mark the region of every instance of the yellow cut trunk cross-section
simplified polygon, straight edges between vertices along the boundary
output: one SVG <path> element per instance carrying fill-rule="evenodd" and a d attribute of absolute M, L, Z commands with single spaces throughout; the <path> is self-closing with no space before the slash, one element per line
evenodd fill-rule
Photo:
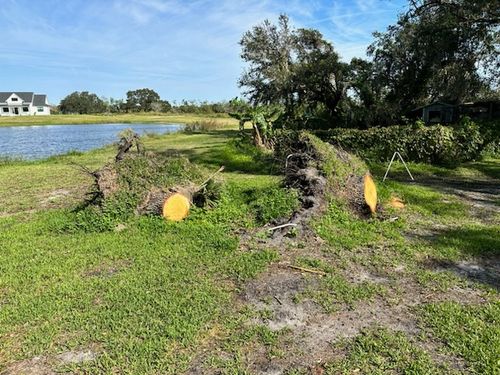
<path fill-rule="evenodd" d="M 367 173 L 364 177 L 364 196 L 366 204 L 369 206 L 371 212 L 374 213 L 376 212 L 377 200 L 377 193 L 376 186 L 370 174 Z"/>
<path fill-rule="evenodd" d="M 165 201 L 163 205 L 163 216 L 168 220 L 174 221 L 178 221 L 182 220 L 187 217 L 189 212 L 190 206 L 190 201 L 187 197 L 182 194 L 178 193 L 174 193 L 168 197 Z"/>

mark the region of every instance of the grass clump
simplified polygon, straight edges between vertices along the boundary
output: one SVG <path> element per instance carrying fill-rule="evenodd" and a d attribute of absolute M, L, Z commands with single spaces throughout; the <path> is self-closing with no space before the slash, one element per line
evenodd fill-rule
<path fill-rule="evenodd" d="M 260 250 L 244 252 L 241 252 L 237 258 L 235 258 L 233 263 L 229 264 L 229 268 L 238 281 L 245 281 L 253 278 L 262 271 L 272 262 L 278 259 L 278 253 L 273 250 Z"/>
<path fill-rule="evenodd" d="M 500 350 L 500 302 L 495 302 L 483 305 L 463 305 L 453 302 L 440 303 L 427 305 L 421 309 L 422 322 L 430 331 L 433 336 L 444 342 L 451 352 L 466 359 L 475 374 L 495 374 L 500 372 L 500 364 L 498 354 Z"/>
<path fill-rule="evenodd" d="M 320 280 L 320 285 L 313 288 L 304 293 L 304 296 L 311 298 L 321 306 L 326 312 L 331 313 L 336 311 L 343 305 L 347 305 L 352 308 L 356 302 L 369 300 L 382 290 L 381 286 L 370 282 L 364 281 L 357 284 L 351 283 L 342 276 L 338 275 L 329 274 Z"/>
<path fill-rule="evenodd" d="M 194 209 L 191 217 L 202 217 L 207 220 L 225 225 L 232 229 L 241 228 L 252 228 L 259 227 L 270 222 L 289 216 L 293 210 L 298 204 L 298 196 L 293 190 L 283 189 L 280 179 L 276 178 L 263 177 L 244 181 L 244 183 L 239 182 L 229 179 L 224 184 L 219 198 L 215 207 L 211 209 Z M 269 202 L 275 197 L 276 202 Z"/>
<path fill-rule="evenodd" d="M 447 292 L 448 290 L 458 285 L 465 284 L 464 280 L 459 278 L 456 274 L 446 271 L 434 271 L 422 269 L 416 271 L 416 279 L 418 283 L 428 290 L 431 291 Z"/>
<path fill-rule="evenodd" d="M 0 156 L 0 166 L 8 166 L 17 165 L 21 164 L 24 160 L 22 158 L 6 156 Z"/>
<path fill-rule="evenodd" d="M 405 226 L 403 221 L 397 221 L 393 222 L 374 220 L 367 220 L 361 219 L 351 214 L 345 205 L 341 202 L 333 200 L 329 204 L 328 209 L 322 217 L 313 222 L 313 227 L 318 235 L 324 239 L 335 248 L 340 249 L 352 250 L 362 246 L 365 246 L 376 243 L 381 243 L 387 240 L 391 240 L 395 242 L 400 242 L 404 240 L 401 234 L 401 228 Z"/>
<path fill-rule="evenodd" d="M 450 373 L 448 369 L 434 363 L 428 354 L 414 344 L 401 332 L 394 332 L 384 329 L 378 329 L 364 332 L 356 337 L 352 342 L 343 345 L 342 349 L 347 352 L 346 357 L 328 364 L 325 369 L 325 373 L 330 375 L 343 374 L 352 374 L 354 369 L 363 374 L 385 374 L 389 373 L 410 374 L 446 374 Z"/>

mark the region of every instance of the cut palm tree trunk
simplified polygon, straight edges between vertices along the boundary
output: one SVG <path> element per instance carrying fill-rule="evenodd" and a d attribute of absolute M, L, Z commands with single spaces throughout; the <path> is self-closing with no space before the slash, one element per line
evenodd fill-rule
<path fill-rule="evenodd" d="M 180 221 L 188 216 L 192 200 L 184 194 L 179 193 L 175 193 L 170 196 L 164 201 L 163 206 L 162 213 L 164 218 L 171 221 Z"/>
<path fill-rule="evenodd" d="M 178 186 L 165 189 L 154 188 L 150 190 L 143 201 L 139 206 L 136 212 L 141 215 L 147 214 L 152 215 L 160 215 L 170 221 L 180 221 L 188 216 L 192 205 L 196 197 L 199 201 L 199 195 L 206 194 L 205 188 L 213 180 L 216 175 L 224 170 L 224 167 L 221 167 L 200 185 Z"/>
<path fill-rule="evenodd" d="M 368 206 L 372 214 L 376 213 L 377 201 L 377 193 L 376 186 L 370 174 L 368 172 L 364 177 L 364 197 L 366 205 Z"/>

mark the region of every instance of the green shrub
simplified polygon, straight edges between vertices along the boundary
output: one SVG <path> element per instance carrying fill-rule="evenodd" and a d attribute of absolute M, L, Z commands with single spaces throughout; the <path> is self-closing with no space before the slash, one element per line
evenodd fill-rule
<path fill-rule="evenodd" d="M 277 187 L 271 187 L 264 190 L 254 192 L 254 199 L 250 206 L 255 211 L 257 222 L 262 224 L 266 224 L 275 219 L 286 217 L 288 217 L 299 207 L 298 192 L 293 189 L 285 189 Z"/>
<path fill-rule="evenodd" d="M 477 159 L 480 155 L 485 143 L 480 127 L 468 118 L 464 118 L 459 124 L 453 127 L 440 125 L 426 126 L 420 121 L 410 126 L 373 127 L 367 130 L 349 129 L 340 128 L 334 129 L 323 135 L 329 141 L 355 152 L 365 159 L 384 161 L 389 159 L 396 150 L 406 159 L 404 160 L 437 164 L 450 164 Z"/>
<path fill-rule="evenodd" d="M 473 160 L 478 158 L 485 145 L 486 139 L 484 135 L 481 132 L 480 126 L 467 117 L 464 117 L 454 131 L 455 142 L 458 148 L 455 156 L 459 158 L 463 161 Z"/>
<path fill-rule="evenodd" d="M 183 128 L 183 132 L 189 134 L 199 132 L 208 132 L 213 131 L 221 127 L 220 123 L 215 120 L 211 119 L 209 120 L 199 120 L 192 123 L 186 124 L 185 124 Z"/>
<path fill-rule="evenodd" d="M 500 156 L 500 120 L 489 120 L 487 121 L 482 121 L 478 123 L 480 132 L 484 138 L 484 142 L 483 155 L 487 156 L 496 157 Z"/>
<path fill-rule="evenodd" d="M 496 141 L 488 143 L 484 148 L 482 154 L 482 156 L 486 157 L 490 157 L 499 158 L 500 156 L 500 140 L 496 140 Z"/>

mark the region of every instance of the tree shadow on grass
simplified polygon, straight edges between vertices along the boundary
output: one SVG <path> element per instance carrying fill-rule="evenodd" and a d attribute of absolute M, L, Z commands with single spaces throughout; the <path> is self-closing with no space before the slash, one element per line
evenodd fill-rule
<path fill-rule="evenodd" d="M 500 291 L 500 238 L 498 226 L 488 227 L 489 228 L 479 227 L 457 228 L 442 230 L 432 237 L 427 239 L 436 251 L 436 256 L 424 262 L 424 266 L 431 269 L 452 271 L 458 275 L 480 283 L 486 284 Z M 457 260 L 457 258 L 464 258 L 468 260 Z"/>
<path fill-rule="evenodd" d="M 415 181 L 408 181 L 408 176 L 403 173 L 398 172 L 391 176 L 391 180 L 409 185 L 404 190 L 405 199 L 410 203 L 420 207 L 429 213 L 436 214 L 443 217 L 458 218 L 464 215 L 468 215 L 467 210 L 471 208 L 475 211 L 474 215 L 485 221 L 490 221 L 494 219 L 498 213 L 498 207 L 500 204 L 500 181 L 492 179 L 485 180 L 481 180 L 455 176 L 447 177 L 441 177 L 429 175 L 415 175 Z M 436 194 L 425 193 L 411 188 L 411 186 L 429 188 L 433 190 Z M 450 200 L 438 195 L 440 193 L 448 194 L 458 198 L 458 200 Z"/>
<path fill-rule="evenodd" d="M 417 170 L 412 171 L 415 181 L 412 181 L 405 170 L 401 166 L 396 170 L 391 170 L 388 176 L 389 180 L 393 180 L 400 182 L 438 188 L 442 191 L 459 195 L 462 193 L 477 193 L 495 195 L 500 194 L 500 164 L 499 160 L 489 160 L 471 162 L 460 165 L 465 168 L 477 171 L 492 179 L 477 179 L 465 177 L 458 175 L 454 168 L 447 168 L 421 164 L 416 165 Z M 384 176 L 387 165 L 379 163 L 371 163 L 370 166 L 374 174 L 378 176 Z"/>
<path fill-rule="evenodd" d="M 500 180 L 500 160 L 493 160 L 485 160 L 477 162 L 464 164 L 467 168 L 475 169 L 491 178 Z"/>
<path fill-rule="evenodd" d="M 419 211 L 423 212 L 427 215 L 450 219 L 457 218 L 461 218 L 467 214 L 467 206 L 461 201 L 454 199 L 446 199 L 438 192 L 431 190 L 424 190 L 418 187 L 413 189 L 409 188 L 401 192 L 401 194 L 405 202 L 407 202 L 409 206 L 417 208 Z"/>
<path fill-rule="evenodd" d="M 221 134 L 228 138 L 227 142 L 220 142 L 220 140 L 212 142 L 205 142 L 198 147 L 192 147 L 188 149 L 170 149 L 162 152 L 169 155 L 180 155 L 186 157 L 192 162 L 203 165 L 210 168 L 217 168 L 221 166 L 225 166 L 225 171 L 236 173 L 260 175 L 280 175 L 280 169 L 278 164 L 272 155 L 259 150 L 252 145 L 245 139 L 241 140 L 238 136 L 238 132 L 230 130 L 222 130 L 203 134 L 210 136 L 211 135 L 220 139 Z"/>
<path fill-rule="evenodd" d="M 279 167 L 273 159 L 269 156 L 237 154 L 226 148 L 221 148 L 219 149 L 212 149 L 199 153 L 188 156 L 191 161 L 209 166 L 224 166 L 226 171 L 230 172 L 247 174 L 262 175 L 279 175 Z"/>

